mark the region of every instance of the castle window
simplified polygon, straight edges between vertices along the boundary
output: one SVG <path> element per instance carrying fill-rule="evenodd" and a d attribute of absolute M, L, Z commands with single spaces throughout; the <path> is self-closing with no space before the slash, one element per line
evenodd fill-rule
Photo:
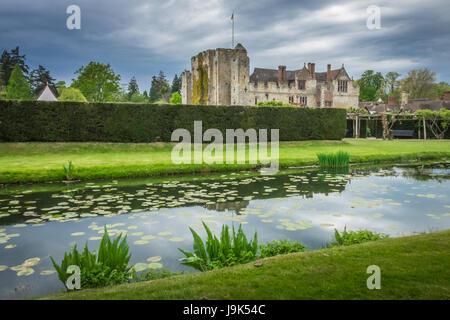
<path fill-rule="evenodd" d="M 338 92 L 347 92 L 347 81 L 343 80 L 339 80 L 338 83 Z"/>
<path fill-rule="evenodd" d="M 294 97 L 293 96 L 289 96 L 289 103 L 294 103 Z"/>
<path fill-rule="evenodd" d="M 332 106 L 332 102 L 330 101 L 325 101 L 325 106 L 327 107 L 331 107 Z"/>
<path fill-rule="evenodd" d="M 269 98 L 269 94 L 267 93 L 265 95 L 267 101 Z"/>
<path fill-rule="evenodd" d="M 298 83 L 298 89 L 300 90 L 304 90 L 306 86 L 306 80 L 299 80 Z"/>
<path fill-rule="evenodd" d="M 303 96 L 300 96 L 299 101 L 301 104 L 306 105 L 307 105 L 307 97 Z"/>
<path fill-rule="evenodd" d="M 258 98 L 256 97 L 255 97 L 255 104 L 256 106 L 258 102 Z"/>

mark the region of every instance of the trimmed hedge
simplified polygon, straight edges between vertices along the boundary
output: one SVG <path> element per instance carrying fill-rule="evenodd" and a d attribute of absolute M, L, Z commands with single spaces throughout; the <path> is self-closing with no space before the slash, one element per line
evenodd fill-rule
<path fill-rule="evenodd" d="M 346 129 L 346 110 L 336 108 L 263 107 L 225 106 L 167 105 L 121 103 L 92 103 L 0 100 L 0 141 L 57 141 L 61 142 L 76 141 L 131 142 L 153 142 L 160 141 L 169 142 L 173 131 L 178 128 L 184 128 L 193 133 L 194 120 L 202 120 L 204 131 L 209 128 L 218 128 L 225 135 L 225 129 L 280 129 L 280 141 L 313 140 L 339 140 L 344 137 Z"/>

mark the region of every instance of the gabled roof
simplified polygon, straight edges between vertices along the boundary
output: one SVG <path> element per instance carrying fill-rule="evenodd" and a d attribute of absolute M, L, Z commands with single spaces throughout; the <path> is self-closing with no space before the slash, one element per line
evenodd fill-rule
<path fill-rule="evenodd" d="M 48 85 L 47 83 L 45 87 L 40 94 L 37 99 L 39 101 L 57 101 L 57 99 L 56 97 L 51 90 Z"/>
<path fill-rule="evenodd" d="M 251 74 L 250 79 L 251 82 L 278 82 L 278 69 L 273 69 L 255 68 L 253 73 Z M 299 80 L 308 80 L 312 79 L 308 69 L 304 66 L 303 68 L 298 70 L 286 71 L 286 81 L 295 80 L 296 73 Z M 332 80 L 336 79 L 341 73 L 350 79 L 343 65 L 340 69 L 331 70 L 331 76 Z M 319 82 L 326 82 L 327 78 L 327 72 L 315 72 L 315 79 Z"/>

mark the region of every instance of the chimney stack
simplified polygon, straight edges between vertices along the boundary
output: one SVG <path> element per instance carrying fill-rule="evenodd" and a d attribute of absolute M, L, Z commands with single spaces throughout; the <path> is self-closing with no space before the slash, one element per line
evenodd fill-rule
<path fill-rule="evenodd" d="M 308 71 L 311 75 L 311 64 L 312 63 L 308 62 Z"/>
<path fill-rule="evenodd" d="M 331 76 L 331 64 L 327 64 L 327 71 L 326 80 L 327 82 L 331 82 L 332 81 Z"/>
<path fill-rule="evenodd" d="M 449 102 L 450 100 L 450 91 L 445 91 L 443 95 L 443 100 L 447 102 Z"/>
<path fill-rule="evenodd" d="M 286 80 L 286 66 L 279 66 L 278 69 L 278 82 L 280 83 L 284 83 Z"/>
<path fill-rule="evenodd" d="M 311 63 L 311 75 L 314 79 L 315 77 L 315 63 Z"/>
<path fill-rule="evenodd" d="M 388 105 L 395 105 L 396 103 L 396 101 L 395 96 L 388 96 Z"/>
<path fill-rule="evenodd" d="M 408 93 L 404 91 L 402 91 L 401 96 L 401 106 L 404 106 L 408 104 Z"/>

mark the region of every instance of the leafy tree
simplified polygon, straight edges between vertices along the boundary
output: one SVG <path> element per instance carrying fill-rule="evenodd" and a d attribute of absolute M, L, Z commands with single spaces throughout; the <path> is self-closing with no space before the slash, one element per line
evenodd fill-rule
<path fill-rule="evenodd" d="M 30 86 L 31 84 L 31 89 L 34 95 L 38 95 L 45 87 L 48 84 L 50 88 L 51 88 L 53 92 L 57 92 L 57 89 L 54 83 L 55 79 L 51 77 L 50 72 L 47 70 L 41 65 L 39 65 L 38 69 L 33 70 L 30 74 L 29 78 Z"/>
<path fill-rule="evenodd" d="M 77 88 L 81 91 L 88 101 L 93 102 L 99 102 L 118 101 L 121 92 L 119 82 L 120 80 L 120 75 L 116 75 L 109 64 L 104 64 L 97 62 L 91 62 L 85 67 L 83 66 L 75 72 L 77 79 L 72 79 L 72 87 Z"/>
<path fill-rule="evenodd" d="M 181 93 L 181 88 L 182 80 L 181 75 L 179 78 L 177 74 L 176 73 L 172 82 L 172 84 L 171 93 L 172 93 L 176 92 Z"/>
<path fill-rule="evenodd" d="M 160 71 L 158 76 L 153 76 L 152 78 L 152 82 L 150 90 L 150 101 L 151 103 L 155 102 L 159 100 L 164 100 L 166 103 L 170 101 L 169 100 L 171 95 L 171 87 L 163 72 L 161 71 Z"/>
<path fill-rule="evenodd" d="M 137 103 L 148 103 L 148 99 L 142 94 L 138 93 L 140 92 L 136 92 L 131 96 L 130 101 L 130 102 Z"/>
<path fill-rule="evenodd" d="M 58 94 L 61 94 L 62 89 L 66 87 L 66 82 L 62 80 L 61 80 L 57 82 L 56 82 L 54 86 L 56 87 Z"/>
<path fill-rule="evenodd" d="M 441 99 L 446 91 L 450 91 L 450 85 L 446 82 L 440 82 L 436 84 L 434 84 L 434 85 L 436 93 L 437 98 L 440 99 Z"/>
<path fill-rule="evenodd" d="M 2 65 L 0 65 L 0 99 L 4 99 L 6 96 L 6 82 L 4 80 L 4 73 Z"/>
<path fill-rule="evenodd" d="M 135 77 L 133 76 L 130 81 L 128 85 L 128 100 L 132 101 L 131 100 L 131 98 L 135 93 L 139 93 L 139 88 Z"/>
<path fill-rule="evenodd" d="M 383 83 L 384 78 L 380 72 L 374 73 L 374 70 L 368 70 L 363 73 L 361 77 L 357 82 L 360 87 L 360 100 L 372 101 L 376 100 L 377 92 L 380 94 L 378 90 L 383 89 L 384 81 Z"/>
<path fill-rule="evenodd" d="M 79 89 L 70 87 L 63 87 L 61 88 L 60 89 L 60 96 L 58 97 L 58 101 L 66 101 L 83 102 L 87 102 L 87 100 Z"/>
<path fill-rule="evenodd" d="M 426 68 L 422 69 L 416 69 L 409 72 L 407 77 L 402 80 L 402 90 L 408 92 L 411 99 L 424 98 L 434 99 L 438 97 L 437 96 L 434 83 L 435 79 L 435 73 Z"/>
<path fill-rule="evenodd" d="M 28 74 L 29 68 L 27 64 L 26 66 L 25 59 L 25 55 L 20 55 L 19 50 L 19 46 L 9 52 L 4 50 L 0 58 L 0 64 L 3 70 L 3 82 L 7 85 L 11 76 L 12 72 L 16 65 L 18 65 L 24 74 Z"/>
<path fill-rule="evenodd" d="M 21 69 L 19 65 L 16 65 L 13 70 L 10 77 L 7 88 L 6 99 L 16 99 L 27 100 L 32 99 L 32 97 L 29 83 L 23 74 Z"/>
<path fill-rule="evenodd" d="M 388 72 L 385 76 L 385 83 L 389 94 L 393 94 L 395 90 L 399 85 L 399 83 L 397 80 L 399 76 L 400 78 L 400 74 L 396 72 Z"/>
<path fill-rule="evenodd" d="M 171 97 L 170 100 L 170 104 L 181 104 L 182 102 L 182 98 L 179 92 L 173 92 Z"/>

